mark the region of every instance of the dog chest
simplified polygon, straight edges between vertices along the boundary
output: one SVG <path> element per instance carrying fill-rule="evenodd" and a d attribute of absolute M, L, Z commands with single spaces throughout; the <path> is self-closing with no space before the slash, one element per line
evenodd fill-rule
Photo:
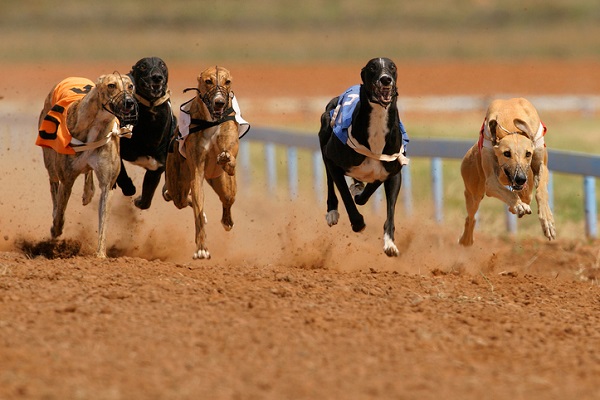
<path fill-rule="evenodd" d="M 382 154 L 384 149 L 389 132 L 388 121 L 388 110 L 379 106 L 374 106 L 369 116 L 367 132 L 367 139 L 370 149 L 373 153 Z M 381 161 L 367 157 L 360 165 L 350 168 L 347 174 L 356 179 L 366 182 L 372 182 L 378 180 L 382 181 L 387 179 L 389 173 L 385 168 Z"/>

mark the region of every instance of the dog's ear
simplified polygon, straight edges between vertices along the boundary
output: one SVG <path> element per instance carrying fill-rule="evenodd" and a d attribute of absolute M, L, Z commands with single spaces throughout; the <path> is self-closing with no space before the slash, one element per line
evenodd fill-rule
<path fill-rule="evenodd" d="M 513 121 L 516 128 L 523 132 L 532 140 L 534 135 L 529 126 L 526 122 L 518 118 Z"/>
<path fill-rule="evenodd" d="M 97 85 L 98 85 L 102 83 L 106 76 L 107 75 L 102 75 L 97 79 L 96 84 Z"/>
<path fill-rule="evenodd" d="M 497 134 L 496 132 L 498 124 L 497 120 L 493 119 L 492 118 L 489 122 L 488 120 L 488 127 L 491 135 L 492 143 L 495 146 L 497 143 Z"/>
<path fill-rule="evenodd" d="M 366 66 L 361 69 L 361 78 L 363 85 L 365 82 L 366 68 L 367 68 Z"/>

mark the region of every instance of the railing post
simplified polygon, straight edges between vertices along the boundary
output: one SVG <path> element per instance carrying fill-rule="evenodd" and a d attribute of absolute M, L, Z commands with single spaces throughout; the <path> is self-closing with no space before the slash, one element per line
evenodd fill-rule
<path fill-rule="evenodd" d="M 265 143 L 264 149 L 265 151 L 265 156 L 267 179 L 267 184 L 268 190 L 270 194 L 276 194 L 277 178 L 276 158 L 275 145 L 272 143 Z"/>
<path fill-rule="evenodd" d="M 586 236 L 589 238 L 597 238 L 597 209 L 596 198 L 595 181 L 595 177 L 591 176 L 584 176 L 584 201 L 586 225 Z"/>
<path fill-rule="evenodd" d="M 382 202 L 384 198 L 384 185 L 382 184 L 375 192 L 372 197 L 373 209 L 375 213 L 378 213 L 381 209 Z"/>
<path fill-rule="evenodd" d="M 241 181 L 244 187 L 249 188 L 251 183 L 251 172 L 252 170 L 250 160 L 250 146 L 248 140 L 240 140 L 238 156 L 240 160 L 241 168 Z"/>
<path fill-rule="evenodd" d="M 514 236 L 517 232 L 517 216 L 509 211 L 508 207 L 506 207 L 505 216 L 506 214 L 506 228 L 508 233 Z"/>
<path fill-rule="evenodd" d="M 432 191 L 433 192 L 435 212 L 435 218 L 436 222 L 441 223 L 443 219 L 443 180 L 442 159 L 438 157 L 431 158 L 431 162 Z"/>
<path fill-rule="evenodd" d="M 288 179 L 288 183 L 289 195 L 291 199 L 296 199 L 298 194 L 298 162 L 297 151 L 296 147 L 288 147 L 287 152 L 287 161 Z"/>
<path fill-rule="evenodd" d="M 320 151 L 316 151 L 312 153 L 313 175 L 313 184 L 316 198 L 319 203 L 323 203 L 323 183 L 324 179 L 323 168 L 323 161 L 322 156 Z"/>

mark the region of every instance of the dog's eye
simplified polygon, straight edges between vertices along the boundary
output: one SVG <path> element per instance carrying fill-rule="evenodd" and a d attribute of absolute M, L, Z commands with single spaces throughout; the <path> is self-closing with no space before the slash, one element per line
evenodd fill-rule
<path fill-rule="evenodd" d="M 128 84 L 128 89 L 131 91 L 135 90 L 134 89 L 134 87 L 131 83 L 129 86 Z"/>
<path fill-rule="evenodd" d="M 213 83 L 212 82 L 210 79 L 206 79 L 205 82 L 205 84 L 209 85 Z"/>
<path fill-rule="evenodd" d="M 503 154 L 505 157 L 510 158 L 511 156 L 511 152 L 509 151 L 504 151 Z"/>
<path fill-rule="evenodd" d="M 228 85 L 232 84 L 231 83 L 231 80 L 226 80 L 225 84 Z"/>
<path fill-rule="evenodd" d="M 117 86 L 115 85 L 117 84 L 111 83 L 107 85 L 109 89 L 116 89 Z"/>
<path fill-rule="evenodd" d="M 528 151 L 526 153 L 526 157 L 528 158 L 532 156 L 532 153 Z"/>

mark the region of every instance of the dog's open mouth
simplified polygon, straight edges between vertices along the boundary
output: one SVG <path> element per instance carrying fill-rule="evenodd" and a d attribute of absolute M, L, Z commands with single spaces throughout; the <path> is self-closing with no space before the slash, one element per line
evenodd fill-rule
<path fill-rule="evenodd" d="M 151 84 L 149 87 L 149 91 L 150 95 L 154 98 L 159 98 L 163 96 L 165 92 L 165 86 L 162 84 Z"/>
<path fill-rule="evenodd" d="M 380 104 L 386 107 L 392 102 L 394 97 L 396 94 L 395 85 L 389 85 L 385 86 L 381 85 L 375 85 L 373 92 L 373 102 Z"/>
<path fill-rule="evenodd" d="M 221 118 L 225 109 L 226 104 L 224 103 L 226 102 L 219 101 L 215 101 L 213 107 L 213 118 L 217 120 Z"/>
<path fill-rule="evenodd" d="M 391 86 L 381 87 L 379 97 L 380 97 L 380 101 L 385 104 L 389 104 L 392 100 L 393 94 L 393 87 Z"/>
<path fill-rule="evenodd" d="M 110 102 L 110 107 L 114 115 L 120 120 L 121 124 L 134 124 L 137 122 L 138 114 L 137 102 L 135 100 L 132 95 L 122 93 Z"/>
<path fill-rule="evenodd" d="M 508 179 L 510 183 L 509 185 L 508 185 L 511 190 L 512 191 L 517 192 L 522 190 L 527 186 L 527 182 L 520 184 L 516 183 L 514 178 L 511 176 L 510 172 L 505 169 L 503 169 L 504 172 Z"/>

